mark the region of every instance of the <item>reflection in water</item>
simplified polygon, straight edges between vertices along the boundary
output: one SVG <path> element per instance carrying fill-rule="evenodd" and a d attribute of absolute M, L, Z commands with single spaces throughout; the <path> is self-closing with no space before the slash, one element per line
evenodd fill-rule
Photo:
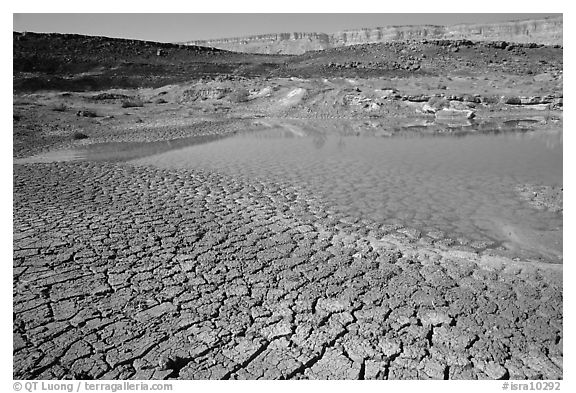
<path fill-rule="evenodd" d="M 230 135 L 206 135 L 204 136 L 199 136 L 152 142 L 114 142 L 88 145 L 82 148 L 58 150 L 45 153 L 30 157 L 12 160 L 14 164 L 23 164 L 74 161 L 81 160 L 115 162 L 122 162 L 187 147 L 191 146 L 216 141 L 227 137 Z"/>

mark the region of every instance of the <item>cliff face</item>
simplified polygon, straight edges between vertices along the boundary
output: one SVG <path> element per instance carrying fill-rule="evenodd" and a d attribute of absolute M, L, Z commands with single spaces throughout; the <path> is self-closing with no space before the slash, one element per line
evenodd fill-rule
<path fill-rule="evenodd" d="M 504 41 L 524 43 L 531 42 L 550 45 L 563 44 L 563 16 L 550 18 L 481 24 L 464 24 L 445 26 L 426 25 L 408 26 L 391 26 L 350 30 L 330 34 L 320 33 L 286 33 L 270 34 L 200 41 L 185 42 L 185 44 L 192 45 L 206 46 L 238 52 L 272 54 L 301 54 L 307 51 L 361 44 L 408 40 L 437 39 L 466 39 L 480 41 Z"/>
<path fill-rule="evenodd" d="M 314 50 L 320 50 L 334 47 L 331 43 L 331 35 L 323 33 L 306 33 L 294 32 L 292 33 L 280 33 L 218 39 L 212 40 L 195 41 L 183 42 L 187 45 L 194 45 L 211 47 L 224 49 L 237 52 L 271 54 L 301 54 L 307 51 Z"/>
<path fill-rule="evenodd" d="M 448 27 L 447 38 L 464 38 L 474 40 L 501 40 L 513 42 L 526 43 L 535 42 L 535 43 L 551 45 L 563 45 L 563 16 L 536 20 L 527 20 L 488 24 L 472 24 L 468 25 L 464 24 L 451 26 Z"/>

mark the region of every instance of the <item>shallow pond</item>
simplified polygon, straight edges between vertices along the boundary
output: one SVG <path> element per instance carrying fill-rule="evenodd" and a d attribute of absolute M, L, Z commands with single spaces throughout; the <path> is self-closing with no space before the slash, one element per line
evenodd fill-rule
<path fill-rule="evenodd" d="M 194 168 L 213 169 L 237 176 L 295 184 L 320 197 L 335 211 L 359 219 L 366 219 L 384 224 L 396 224 L 420 231 L 415 237 L 450 238 L 457 244 L 467 244 L 477 248 L 503 246 L 521 256 L 553 262 L 562 262 L 562 214 L 534 209 L 515 191 L 519 184 L 562 186 L 562 133 L 515 132 L 492 134 L 470 134 L 463 136 L 424 136 L 370 137 L 342 136 L 327 132 L 278 127 L 266 131 L 248 132 L 212 141 L 185 140 L 152 144 L 136 144 L 131 148 L 93 147 L 83 152 L 64 152 L 75 160 L 79 155 L 88 159 L 125 160 L 134 165 L 151 165 L 163 168 Z"/>

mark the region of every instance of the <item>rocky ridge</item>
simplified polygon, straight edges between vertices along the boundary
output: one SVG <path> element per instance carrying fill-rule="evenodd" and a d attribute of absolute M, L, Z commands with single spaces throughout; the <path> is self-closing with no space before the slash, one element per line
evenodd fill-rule
<path fill-rule="evenodd" d="M 183 44 L 213 47 L 237 52 L 271 54 L 301 54 L 307 51 L 370 43 L 378 43 L 396 41 L 431 39 L 448 39 L 452 40 L 465 39 L 477 41 L 496 41 L 501 40 L 518 43 L 528 43 L 532 42 L 550 45 L 562 45 L 563 39 L 563 16 L 550 17 L 550 18 L 478 24 L 461 24 L 444 26 L 428 25 L 389 26 L 348 30 L 329 34 L 325 33 L 305 33 L 307 32 L 269 34 L 208 40 L 200 40 L 184 42 Z"/>

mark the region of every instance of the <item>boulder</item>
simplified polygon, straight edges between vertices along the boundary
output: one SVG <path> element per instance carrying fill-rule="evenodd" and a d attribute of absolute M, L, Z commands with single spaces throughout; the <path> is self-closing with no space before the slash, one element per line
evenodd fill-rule
<path fill-rule="evenodd" d="M 412 102 L 425 102 L 429 101 L 431 97 L 428 95 L 422 94 L 418 94 L 420 95 L 407 95 L 403 97 L 404 99 L 409 101 Z"/>
<path fill-rule="evenodd" d="M 553 75 L 548 73 L 540 73 L 542 74 L 538 74 L 533 77 L 536 82 L 550 82 L 554 80 L 555 79 Z"/>
<path fill-rule="evenodd" d="M 369 104 L 373 101 L 370 99 L 363 95 L 350 94 L 346 94 L 343 98 L 343 104 L 346 105 L 358 105 Z"/>
<path fill-rule="evenodd" d="M 521 98 L 516 96 L 504 96 L 501 101 L 506 104 L 513 105 L 521 105 L 522 103 Z"/>
<path fill-rule="evenodd" d="M 454 120 L 473 119 L 475 116 L 475 111 L 468 109 L 469 110 L 449 109 L 445 108 L 435 113 L 437 120 L 445 120 L 449 121 Z"/>
<path fill-rule="evenodd" d="M 470 94 L 464 94 L 462 97 L 464 102 L 479 103 L 481 102 L 480 97 L 475 96 Z"/>
<path fill-rule="evenodd" d="M 76 113 L 76 116 L 81 117 L 96 117 L 98 116 L 94 111 L 90 110 L 81 110 Z"/>
<path fill-rule="evenodd" d="M 480 99 L 482 104 L 495 104 L 499 103 L 500 99 L 498 96 L 482 96 Z"/>
<path fill-rule="evenodd" d="M 463 110 L 470 110 L 470 109 L 475 107 L 475 105 L 474 103 L 466 102 L 454 101 L 450 101 L 449 103 L 449 107 L 450 109 Z"/>
<path fill-rule="evenodd" d="M 463 96 L 461 95 L 448 95 L 446 98 L 451 101 L 463 101 Z"/>
<path fill-rule="evenodd" d="M 397 91 L 394 89 L 382 89 L 380 98 L 390 98 L 395 97 L 398 95 L 398 91 Z"/>
<path fill-rule="evenodd" d="M 450 106 L 450 103 L 445 98 L 441 97 L 433 97 L 428 100 L 428 102 L 423 106 L 422 111 L 425 113 L 430 113 L 434 114 L 438 111 L 442 109 L 446 108 Z"/>
<path fill-rule="evenodd" d="M 381 109 L 380 108 L 380 104 L 375 102 L 373 102 L 369 105 L 368 109 L 372 111 L 377 110 Z"/>
<path fill-rule="evenodd" d="M 534 96 L 530 97 L 522 97 L 520 98 L 522 106 L 523 105 L 527 105 L 540 104 L 541 102 L 541 98 L 537 96 Z"/>

